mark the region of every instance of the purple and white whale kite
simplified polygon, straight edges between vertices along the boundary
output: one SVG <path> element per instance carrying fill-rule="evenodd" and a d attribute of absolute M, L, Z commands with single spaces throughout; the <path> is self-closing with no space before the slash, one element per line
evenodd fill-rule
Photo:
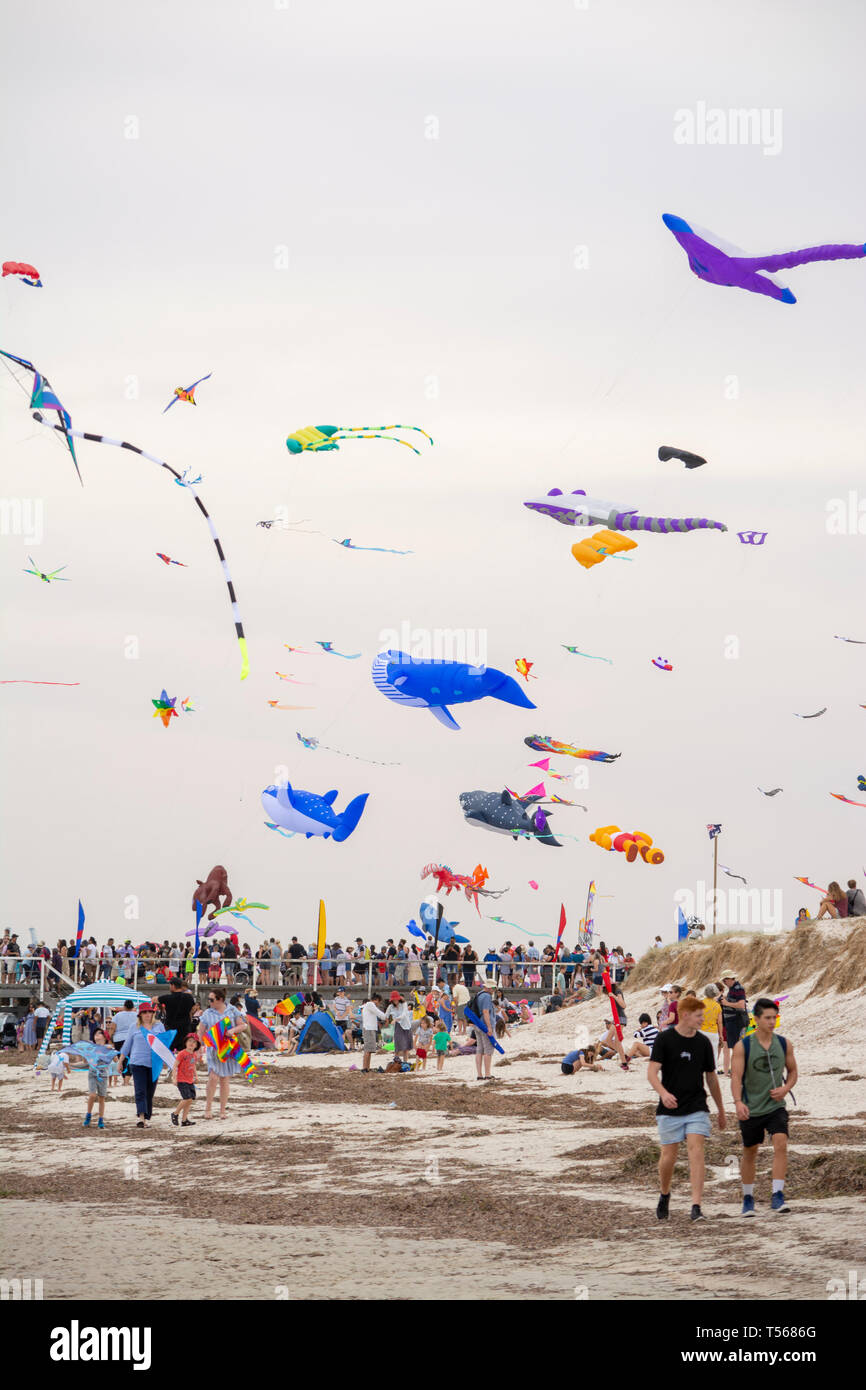
<path fill-rule="evenodd" d="M 664 213 L 662 220 L 686 253 L 691 271 L 705 282 L 726 287 L 735 287 L 767 296 L 784 303 L 794 304 L 796 300 L 792 292 L 775 281 L 769 272 L 785 270 L 811 262 L 863 258 L 866 254 L 866 244 L 829 244 L 777 254 L 754 257 L 745 256 L 739 248 L 723 241 L 705 229 L 693 227 L 679 216 Z"/>
<path fill-rule="evenodd" d="M 724 532 L 728 529 L 723 523 L 703 518 L 663 518 L 639 515 L 634 508 L 624 509 L 618 504 L 587 496 L 581 489 L 566 495 L 556 487 L 544 496 L 524 502 L 524 506 L 548 516 L 566 525 L 581 526 L 603 525 L 614 531 L 648 531 L 666 534 L 687 532 L 697 529 L 716 529 Z"/>

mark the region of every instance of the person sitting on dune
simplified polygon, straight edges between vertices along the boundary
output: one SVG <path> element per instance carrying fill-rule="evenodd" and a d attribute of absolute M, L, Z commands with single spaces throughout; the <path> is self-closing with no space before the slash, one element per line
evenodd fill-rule
<path fill-rule="evenodd" d="M 832 881 L 828 887 L 827 894 L 821 903 L 819 911 L 815 920 L 819 920 L 825 916 L 833 918 L 848 917 L 848 899 L 837 881 Z"/>

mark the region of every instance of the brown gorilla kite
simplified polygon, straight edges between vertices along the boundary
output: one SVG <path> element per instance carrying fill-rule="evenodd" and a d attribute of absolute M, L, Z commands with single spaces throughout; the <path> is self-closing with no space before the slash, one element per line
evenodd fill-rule
<path fill-rule="evenodd" d="M 230 906 L 234 899 L 228 885 L 226 868 L 217 864 L 210 872 L 205 883 L 197 879 L 197 888 L 193 896 L 192 909 L 196 911 L 196 904 L 200 905 L 203 913 L 209 907 L 217 909 Z M 208 920 L 214 920 L 214 912 L 208 913 Z M 225 901 L 221 902 L 222 897 Z"/>

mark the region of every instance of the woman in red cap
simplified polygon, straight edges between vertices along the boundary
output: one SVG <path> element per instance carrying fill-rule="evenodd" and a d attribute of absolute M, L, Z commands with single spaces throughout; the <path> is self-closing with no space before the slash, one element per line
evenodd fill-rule
<path fill-rule="evenodd" d="M 408 1063 L 413 1044 L 412 1024 L 413 1020 L 411 1010 L 398 991 L 394 990 L 390 995 L 390 1002 L 385 1016 L 394 1019 L 394 1056 L 402 1061 Z"/>

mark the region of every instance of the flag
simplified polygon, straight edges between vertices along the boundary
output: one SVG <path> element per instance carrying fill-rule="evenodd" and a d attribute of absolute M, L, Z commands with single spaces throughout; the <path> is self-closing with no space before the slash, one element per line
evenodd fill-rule
<path fill-rule="evenodd" d="M 317 946 L 317 959 L 320 960 L 323 958 L 326 941 L 326 913 L 324 901 L 320 899 L 318 917 Z"/>
<path fill-rule="evenodd" d="M 683 913 L 681 908 L 678 908 L 677 931 L 677 940 L 682 940 L 687 939 L 689 929 L 687 921 Z"/>
<path fill-rule="evenodd" d="M 561 904 L 560 920 L 554 955 L 554 961 L 559 960 L 559 953 L 562 939 L 566 924 L 566 912 L 563 904 Z"/>
<path fill-rule="evenodd" d="M 612 1019 L 618 1040 L 622 1042 L 623 1036 L 618 1007 L 612 993 L 612 988 L 610 978 L 609 971 L 606 967 L 603 973 L 603 988 L 611 1007 L 612 1013 Z"/>
<path fill-rule="evenodd" d="M 586 910 L 580 941 L 581 946 L 586 947 L 591 947 L 593 934 L 593 919 L 592 914 L 596 892 L 596 884 L 593 879 L 589 885 Z"/>
<path fill-rule="evenodd" d="M 708 824 L 707 827 L 708 834 L 711 841 L 721 833 L 722 827 L 720 824 Z"/>
<path fill-rule="evenodd" d="M 74 954 L 74 958 L 78 958 L 82 939 L 85 919 L 85 915 L 81 901 L 79 899 L 78 908 L 78 921 Z"/>

